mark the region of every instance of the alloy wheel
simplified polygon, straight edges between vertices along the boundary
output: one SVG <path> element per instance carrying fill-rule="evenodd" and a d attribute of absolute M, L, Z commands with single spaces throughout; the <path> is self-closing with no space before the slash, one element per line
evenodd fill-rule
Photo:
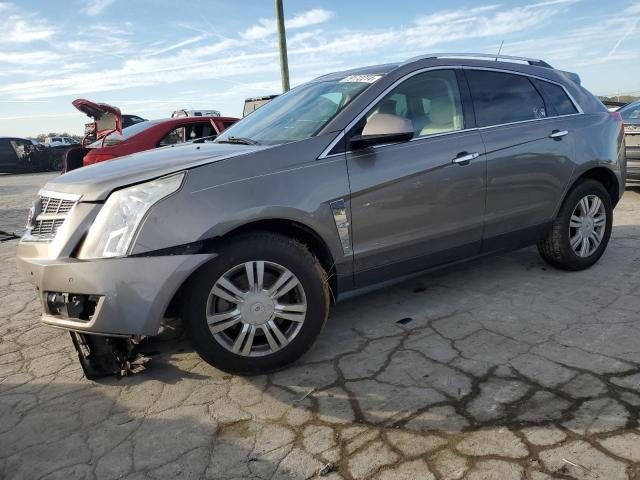
<path fill-rule="evenodd" d="M 307 307 L 305 292 L 298 278 L 287 268 L 274 262 L 262 261 L 252 261 L 235 266 L 222 275 L 214 284 L 209 294 L 206 307 L 206 317 L 209 329 L 216 341 L 226 349 L 238 355 L 253 357 L 272 354 L 287 346 L 298 334 L 306 317 Z"/>
<path fill-rule="evenodd" d="M 592 255 L 599 247 L 603 239 L 606 227 L 606 212 L 605 207 L 601 199 L 596 195 L 591 194 L 582 197 L 574 209 L 570 218 L 569 231 L 569 239 L 570 245 L 575 254 L 582 258 L 586 258 Z"/>

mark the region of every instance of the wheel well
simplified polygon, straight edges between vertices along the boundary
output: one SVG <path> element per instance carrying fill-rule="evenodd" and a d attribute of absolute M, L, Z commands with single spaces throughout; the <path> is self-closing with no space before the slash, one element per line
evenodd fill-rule
<path fill-rule="evenodd" d="M 609 169 L 601 167 L 597 167 L 587 171 L 580 176 L 578 180 L 586 178 L 597 181 L 603 185 L 607 190 L 609 192 L 612 204 L 615 207 L 619 200 L 619 184 L 616 175 Z"/>
<path fill-rule="evenodd" d="M 215 246 L 221 242 L 240 234 L 255 232 L 267 232 L 276 233 L 297 240 L 305 245 L 316 257 L 327 274 L 332 295 L 332 300 L 335 301 L 337 284 L 334 260 L 328 247 L 319 235 L 313 230 L 305 225 L 295 221 L 280 219 L 270 219 L 253 222 L 237 228 L 221 236 L 214 239 L 210 242 L 211 250 L 215 252 Z M 188 283 L 198 270 L 196 270 L 187 278 L 173 296 L 164 317 L 172 317 L 179 315 L 179 300 Z"/>

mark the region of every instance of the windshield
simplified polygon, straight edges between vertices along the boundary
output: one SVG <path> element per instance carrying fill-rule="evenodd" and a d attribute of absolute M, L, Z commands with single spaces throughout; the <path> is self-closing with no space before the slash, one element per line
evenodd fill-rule
<path fill-rule="evenodd" d="M 633 120 L 640 121 L 640 102 L 635 102 L 620 109 L 619 111 L 622 117 L 625 121 Z"/>
<path fill-rule="evenodd" d="M 352 100 L 381 76 L 378 75 L 361 75 L 323 82 L 304 84 L 276 98 L 253 112 L 220 135 L 216 141 L 217 143 L 232 142 L 235 138 L 254 143 L 270 145 L 291 142 L 310 138 L 319 130 Z"/>
<path fill-rule="evenodd" d="M 157 124 L 160 121 L 144 121 L 122 129 L 122 135 L 116 132 L 114 132 L 88 145 L 88 148 L 99 148 L 103 146 L 111 146 L 128 139 Z"/>

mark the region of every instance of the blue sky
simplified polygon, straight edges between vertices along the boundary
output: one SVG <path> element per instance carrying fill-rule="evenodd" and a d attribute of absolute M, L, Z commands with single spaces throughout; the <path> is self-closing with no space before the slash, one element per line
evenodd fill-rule
<path fill-rule="evenodd" d="M 125 112 L 152 118 L 167 117 L 176 108 L 215 108 L 228 115 L 240 115 L 245 97 L 279 92 L 280 84 L 273 0 L 238 1 L 202 0 L 178 2 L 174 0 L 22 0 L 0 4 L 0 135 L 26 136 L 61 130 L 81 134 L 86 118 L 71 106 L 71 100 L 81 97 L 118 106 Z M 357 66 L 401 60 L 424 52 L 495 52 L 504 39 L 503 53 L 544 58 L 557 68 L 579 72 L 585 85 L 596 94 L 640 93 L 640 0 L 533 0 L 529 1 L 409 0 L 383 1 L 284 0 L 292 86 L 324 73 Z"/>

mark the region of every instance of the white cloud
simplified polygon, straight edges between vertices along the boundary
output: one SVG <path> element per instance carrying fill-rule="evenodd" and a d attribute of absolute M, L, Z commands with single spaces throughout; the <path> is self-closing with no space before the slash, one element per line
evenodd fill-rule
<path fill-rule="evenodd" d="M 640 20 L 640 18 L 635 18 L 630 21 L 628 27 L 612 48 L 607 55 L 607 58 L 611 58 L 616 52 L 624 40 L 632 34 L 636 28 Z"/>
<path fill-rule="evenodd" d="M 115 2 L 115 0 L 89 0 L 84 10 L 85 13 L 90 16 L 96 16 L 100 14 L 106 8 Z"/>
<path fill-rule="evenodd" d="M 0 30 L 2 34 L 0 37 L 0 43 L 12 43 L 21 44 L 50 39 L 56 32 L 56 29 L 47 22 L 39 19 L 34 16 L 17 13 L 4 16 L 0 19 Z"/>
<path fill-rule="evenodd" d="M 209 36 L 208 34 L 201 34 L 181 41 L 151 52 L 146 55 L 148 56 L 155 56 L 159 55 L 199 42 L 203 40 Z"/>
<path fill-rule="evenodd" d="M 624 14 L 625 13 L 629 15 L 640 15 L 640 2 L 635 2 L 624 10 Z"/>
<path fill-rule="evenodd" d="M 296 29 L 303 28 L 325 22 L 333 16 L 333 12 L 322 9 L 313 9 L 306 12 L 299 14 L 288 20 L 285 20 L 285 29 Z M 277 27 L 275 19 L 263 19 L 259 19 L 259 23 L 240 33 L 241 37 L 246 40 L 257 40 L 265 38 L 276 33 Z"/>
<path fill-rule="evenodd" d="M 328 20 L 333 17 L 333 12 L 322 9 L 313 9 L 302 14 L 300 14 L 285 22 L 285 26 L 292 29 L 305 27 L 319 24 Z"/>

